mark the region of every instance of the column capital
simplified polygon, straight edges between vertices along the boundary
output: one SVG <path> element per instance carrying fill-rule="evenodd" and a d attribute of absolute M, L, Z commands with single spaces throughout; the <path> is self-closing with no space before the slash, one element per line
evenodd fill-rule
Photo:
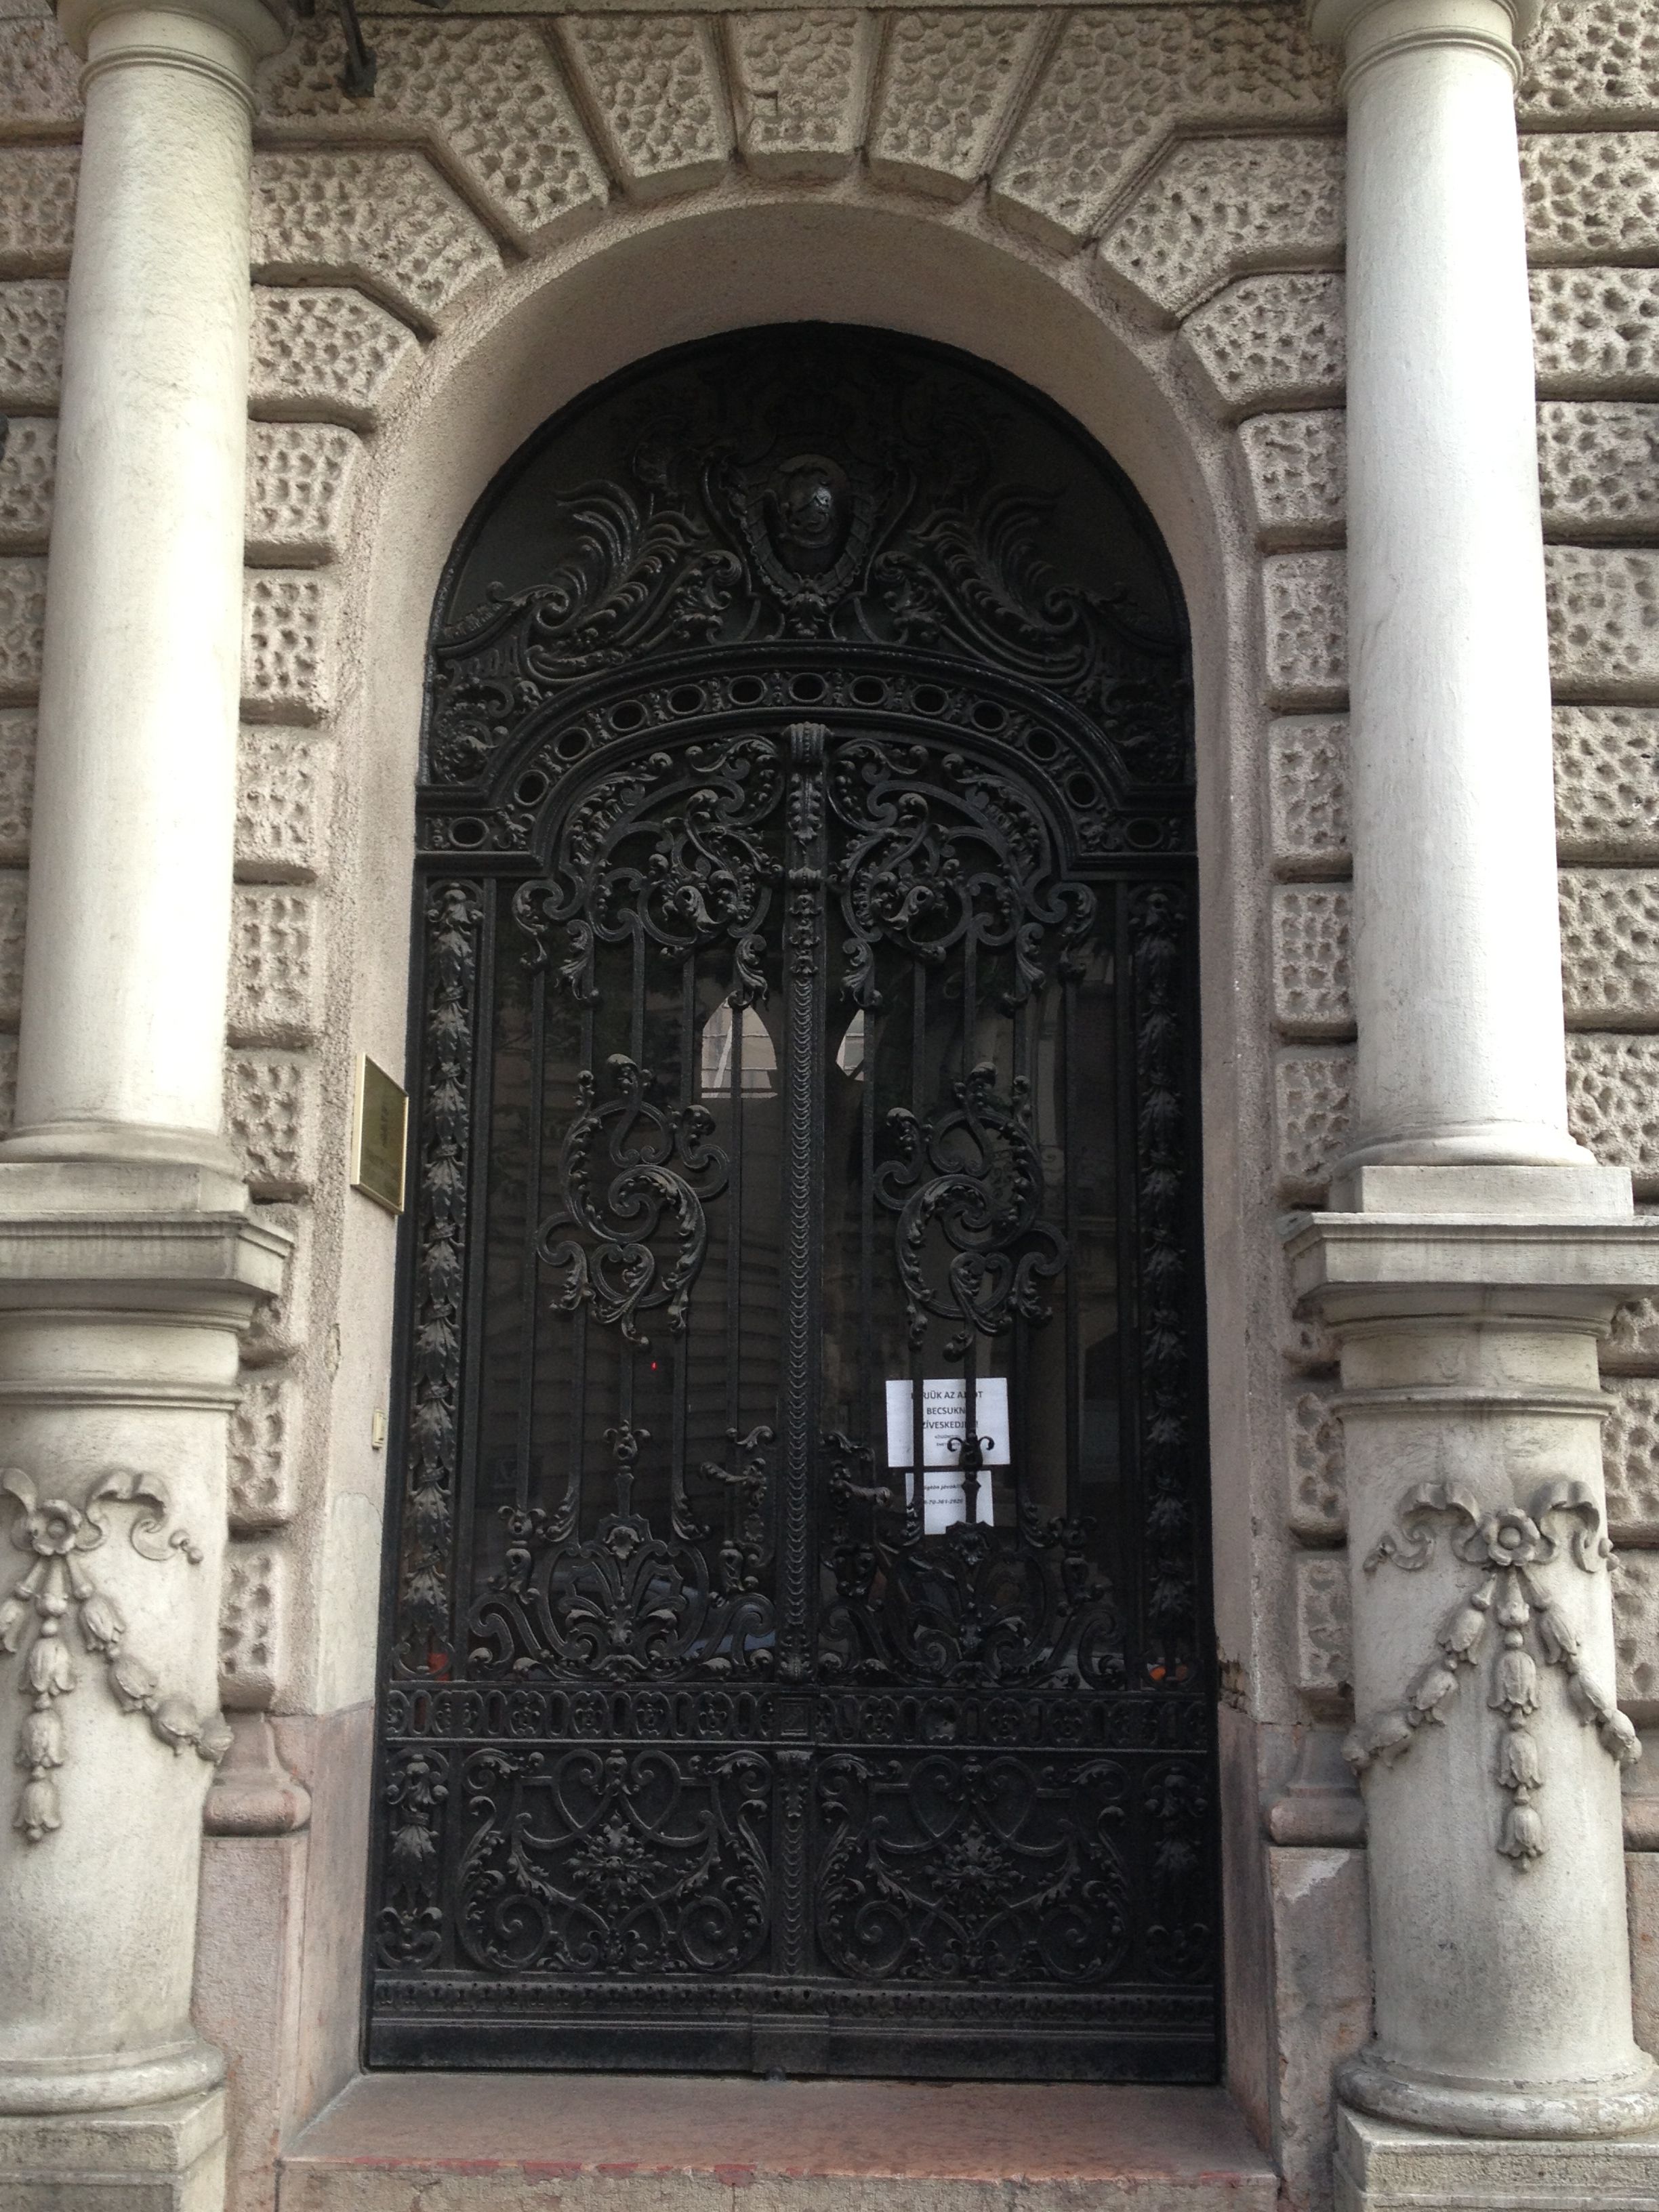
<path fill-rule="evenodd" d="M 1521 46 L 1536 32 L 1545 0 L 1310 0 L 1306 20 L 1314 40 L 1345 49 L 1350 73 L 1392 54 L 1423 47 L 1468 46 L 1488 49 L 1519 77 Z"/>
<path fill-rule="evenodd" d="M 58 0 L 58 18 L 67 43 L 87 62 L 88 75 L 110 67 L 145 64 L 193 69 L 214 76 L 228 75 L 240 96 L 250 97 L 254 65 L 283 49 L 291 34 L 295 12 L 290 0 Z"/>

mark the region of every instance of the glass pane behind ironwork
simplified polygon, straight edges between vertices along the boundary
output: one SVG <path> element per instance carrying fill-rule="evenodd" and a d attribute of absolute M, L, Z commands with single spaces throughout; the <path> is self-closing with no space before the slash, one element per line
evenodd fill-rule
<path fill-rule="evenodd" d="M 404 1262 L 402 1410 L 381 1711 L 369 2053 L 380 2063 L 675 2067 L 1188 2081 L 1214 2072 L 1216 1952 L 1212 1689 L 1206 1630 L 1190 723 L 1181 606 L 1152 526 L 1103 457 L 1035 398 L 950 354 L 873 333 L 797 329 L 744 334 L 653 362 L 551 423 L 491 489 L 451 563 L 431 641 L 415 927 L 416 1185 Z"/>

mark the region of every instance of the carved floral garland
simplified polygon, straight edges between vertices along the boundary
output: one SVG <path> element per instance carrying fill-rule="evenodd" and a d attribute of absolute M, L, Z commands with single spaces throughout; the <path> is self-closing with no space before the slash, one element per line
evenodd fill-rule
<path fill-rule="evenodd" d="M 1377 1761 L 1389 1767 L 1410 1749 L 1415 1731 L 1426 1723 L 1443 1724 L 1441 1710 L 1457 1693 L 1462 1669 L 1474 1669 L 1492 1626 L 1499 1632 L 1487 1705 L 1502 1717 L 1494 1778 L 1510 1798 L 1496 1849 L 1523 1869 L 1545 1850 L 1542 1819 L 1532 1801 L 1543 1779 L 1538 1743 L 1527 1723 L 1538 1708 L 1540 1672 L 1527 1644 L 1530 1631 L 1544 1663 L 1564 1670 L 1573 1704 L 1607 1753 L 1622 1767 L 1642 1756 L 1634 1727 L 1606 1690 L 1582 1669 L 1580 1641 L 1534 1572 L 1557 1559 L 1562 1545 L 1546 1528 L 1558 1513 L 1580 1522 L 1571 1539 L 1571 1557 L 1586 1574 L 1600 1572 L 1612 1548 L 1591 1493 L 1581 1484 L 1553 1480 L 1536 1492 L 1529 1513 L 1513 1509 L 1484 1512 L 1470 1492 L 1449 1484 L 1422 1485 L 1402 1498 L 1395 1525 L 1363 1562 L 1369 1575 L 1387 1560 L 1405 1571 L 1418 1571 L 1431 1560 L 1437 1543 L 1432 1520 L 1444 1515 L 1458 1524 L 1449 1540 L 1457 1559 L 1487 1571 L 1448 1613 L 1436 1635 L 1437 1654 L 1414 1674 L 1401 1703 L 1371 1717 L 1349 1735 L 1343 1753 L 1358 1775 Z"/>
<path fill-rule="evenodd" d="M 124 1646 L 127 1626 L 115 1601 L 99 1588 L 82 1560 L 106 1540 L 109 1526 L 100 1507 L 110 1502 L 150 1507 L 132 1522 L 130 1540 L 142 1557 L 161 1563 L 179 1553 L 200 1566 L 204 1553 L 182 1528 L 161 1536 L 171 1505 L 160 1480 L 130 1472 L 112 1472 L 96 1480 L 79 1507 L 61 1498 L 39 1498 L 30 1478 L 15 1468 L 0 1470 L 0 1491 L 15 1501 L 10 1539 L 33 1563 L 0 1607 L 0 1653 L 17 1655 L 34 1626 L 21 1662 L 24 1691 L 33 1701 L 21 1723 L 15 1762 L 27 1775 L 12 1824 L 33 1844 L 62 1826 L 55 1771 L 65 1764 L 65 1740 L 58 1703 L 74 1692 L 79 1680 L 64 1629 L 72 1613 L 87 1654 L 103 1663 L 111 1691 L 124 1712 L 147 1715 L 153 1734 L 179 1753 L 191 1747 L 216 1765 L 230 1747 L 231 1733 L 221 1713 L 200 1715 L 185 1698 L 162 1693 L 151 1669 Z"/>

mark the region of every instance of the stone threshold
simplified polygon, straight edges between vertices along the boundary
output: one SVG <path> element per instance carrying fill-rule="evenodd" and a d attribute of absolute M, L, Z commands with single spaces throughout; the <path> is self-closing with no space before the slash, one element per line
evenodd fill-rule
<path fill-rule="evenodd" d="M 278 2212 L 1075 2212 L 1121 2202 L 1138 2212 L 1274 2212 L 1279 2178 L 1221 2088 L 842 2081 L 765 2081 L 744 2077 L 390 2072 L 361 2075 L 292 2142 L 278 2161 Z"/>

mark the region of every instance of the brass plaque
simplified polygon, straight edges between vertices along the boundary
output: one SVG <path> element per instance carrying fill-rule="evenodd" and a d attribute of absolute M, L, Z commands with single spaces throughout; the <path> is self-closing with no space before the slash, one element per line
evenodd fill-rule
<path fill-rule="evenodd" d="M 407 1094 L 386 1072 L 365 1054 L 357 1058 L 351 1150 L 351 1187 L 394 1214 L 401 1214 L 404 1202 L 404 1170 L 407 1133 Z"/>

